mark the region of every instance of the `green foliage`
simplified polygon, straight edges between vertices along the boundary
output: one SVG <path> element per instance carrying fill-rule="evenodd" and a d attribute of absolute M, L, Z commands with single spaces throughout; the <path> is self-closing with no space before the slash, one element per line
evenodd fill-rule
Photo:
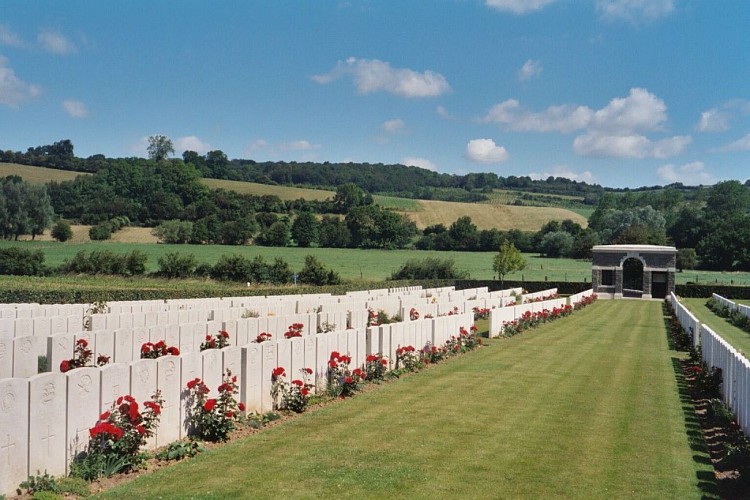
<path fill-rule="evenodd" d="M 493 270 L 497 273 L 502 285 L 505 275 L 515 271 L 523 270 L 526 266 L 526 261 L 519 250 L 511 243 L 506 240 L 503 243 L 498 253 L 494 258 L 493 263 Z"/>
<path fill-rule="evenodd" d="M 318 286 L 329 285 L 338 285 L 341 281 L 340 275 L 331 269 L 327 269 L 314 255 L 309 255 L 305 257 L 304 266 L 298 275 L 298 278 L 301 283 L 309 284 Z"/>
<path fill-rule="evenodd" d="M 454 259 L 440 259 L 430 257 L 422 260 L 414 259 L 410 259 L 405 262 L 399 270 L 392 273 L 390 280 L 410 280 L 453 279 L 461 279 L 467 276 L 466 272 L 456 268 Z"/>
<path fill-rule="evenodd" d="M 676 259 L 676 265 L 677 269 L 681 272 L 685 269 L 692 269 L 696 268 L 698 264 L 698 260 L 697 255 L 695 249 L 691 248 L 679 248 Z"/>
<path fill-rule="evenodd" d="M 313 213 L 306 211 L 304 211 L 298 214 L 291 227 L 291 233 L 292 237 L 300 247 L 309 247 L 318 242 L 318 236 L 320 227 L 320 223 Z"/>
<path fill-rule="evenodd" d="M 551 258 L 568 257 L 572 254 L 573 247 L 575 239 L 573 235 L 565 231 L 559 230 L 557 231 L 549 232 L 544 235 L 540 243 L 540 252 L 546 256 Z"/>
<path fill-rule="evenodd" d="M 157 274 L 163 277 L 172 279 L 177 278 L 187 278 L 193 274 L 197 265 L 197 260 L 193 254 L 181 254 L 177 252 L 167 252 L 164 256 L 159 258 L 158 262 L 159 268 Z"/>
<path fill-rule="evenodd" d="M 63 220 L 58 220 L 53 226 L 51 232 L 51 236 L 58 241 L 63 242 L 67 241 L 72 238 L 73 234 L 71 227 L 69 223 Z"/>
<path fill-rule="evenodd" d="M 208 398 L 209 390 L 205 383 L 199 378 L 189 381 L 187 385 L 187 420 L 191 429 L 191 435 L 195 435 L 200 439 L 215 442 L 227 440 L 230 432 L 234 430 L 241 419 L 241 412 L 245 411 L 244 405 L 237 402 L 236 397 L 238 393 L 237 377 L 228 370 L 223 375 L 222 383 L 218 388 L 218 398 Z"/>
<path fill-rule="evenodd" d="M 58 272 L 65 274 L 95 274 L 130 276 L 140 276 L 145 274 L 148 257 L 145 253 L 139 250 L 134 250 L 125 254 L 116 254 L 108 250 L 97 250 L 91 251 L 88 255 L 85 251 L 81 250 L 71 259 L 66 261 L 58 268 Z"/>
<path fill-rule="evenodd" d="M 9 176 L 0 180 L 0 236 L 4 239 L 18 239 L 19 236 L 28 234 L 32 235 L 32 239 L 37 235 L 42 234 L 46 228 L 50 227 L 54 213 L 49 195 L 45 185 L 33 185 L 16 176 Z"/>
<path fill-rule="evenodd" d="M 175 150 L 172 141 L 167 137 L 163 135 L 156 135 L 148 137 L 148 142 L 147 151 L 150 159 L 158 162 L 166 159 L 170 154 L 174 154 Z"/>
<path fill-rule="evenodd" d="M 20 483 L 19 488 L 27 490 L 27 494 L 35 494 L 41 492 L 46 492 L 57 493 L 61 492 L 61 488 L 57 482 L 56 478 L 50 475 L 45 471 L 43 475 L 40 475 L 38 470 L 36 476 L 30 476 L 27 480 Z"/>
<path fill-rule="evenodd" d="M 7 248 L 0 248 L 0 274 L 5 275 L 39 276 L 46 274 L 47 271 L 44 265 L 45 256 L 40 250 L 32 250 L 16 247 L 9 247 Z"/>
<path fill-rule="evenodd" d="M 98 241 L 108 240 L 111 236 L 113 231 L 113 225 L 108 221 L 92 226 L 89 230 L 89 236 L 91 240 Z"/>
<path fill-rule="evenodd" d="M 190 221 L 169 220 L 161 223 L 160 225 L 153 229 L 152 234 L 158 238 L 160 242 L 171 244 L 182 244 L 190 242 L 193 237 L 193 223 Z"/>
<path fill-rule="evenodd" d="M 155 454 L 156 458 L 162 461 L 178 461 L 187 458 L 191 458 L 206 450 L 199 442 L 192 440 L 188 441 L 176 441 L 172 442 L 166 447 L 162 449 Z"/>

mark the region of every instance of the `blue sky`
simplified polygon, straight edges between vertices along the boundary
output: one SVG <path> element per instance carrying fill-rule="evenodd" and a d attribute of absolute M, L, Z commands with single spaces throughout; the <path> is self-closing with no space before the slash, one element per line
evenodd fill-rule
<path fill-rule="evenodd" d="M 293 161 L 407 163 L 447 173 L 494 172 L 500 175 L 561 176 L 614 187 L 632 187 L 679 182 L 692 185 L 750 178 L 750 3 L 744 0 L 578 0 L 166 1 L 0 1 L 0 149 L 16 151 L 69 138 L 77 155 L 144 156 L 147 136 L 161 133 L 171 138 L 179 155 L 187 149 L 203 152 L 220 149 L 231 158 Z"/>

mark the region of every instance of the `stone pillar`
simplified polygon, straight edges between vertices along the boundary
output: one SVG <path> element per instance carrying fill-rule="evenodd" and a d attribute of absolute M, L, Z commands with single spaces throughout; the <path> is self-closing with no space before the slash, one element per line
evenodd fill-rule
<path fill-rule="evenodd" d="M 649 270 L 643 270 L 643 288 L 642 299 L 648 299 L 652 298 L 652 272 Z"/>
<path fill-rule="evenodd" d="M 666 294 L 668 298 L 671 292 L 675 292 L 675 271 L 670 269 L 667 273 L 667 289 Z"/>
<path fill-rule="evenodd" d="M 592 288 L 594 292 L 594 293 L 598 293 L 599 291 L 601 272 L 599 269 L 592 269 Z"/>
<path fill-rule="evenodd" d="M 623 270 L 621 266 L 615 270 L 615 281 L 614 286 L 615 284 L 614 297 L 616 299 L 621 299 L 623 296 Z"/>

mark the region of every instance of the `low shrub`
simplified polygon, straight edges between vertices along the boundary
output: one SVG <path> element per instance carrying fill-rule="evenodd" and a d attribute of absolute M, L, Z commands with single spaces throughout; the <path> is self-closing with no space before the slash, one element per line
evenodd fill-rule
<path fill-rule="evenodd" d="M 207 398 L 210 390 L 200 378 L 195 378 L 187 383 L 188 397 L 188 413 L 187 417 L 190 427 L 190 433 L 203 440 L 215 442 L 226 441 L 230 432 L 234 430 L 241 419 L 241 412 L 245 411 L 244 403 L 238 403 L 236 399 L 238 392 L 237 377 L 232 375 L 231 371 L 227 370 L 223 376 L 223 382 L 218 388 L 219 398 Z"/>
<path fill-rule="evenodd" d="M 47 274 L 48 271 L 44 264 L 45 259 L 44 254 L 41 250 L 32 250 L 15 247 L 9 247 L 0 249 L 0 274 L 5 275 L 32 276 L 41 276 Z"/>

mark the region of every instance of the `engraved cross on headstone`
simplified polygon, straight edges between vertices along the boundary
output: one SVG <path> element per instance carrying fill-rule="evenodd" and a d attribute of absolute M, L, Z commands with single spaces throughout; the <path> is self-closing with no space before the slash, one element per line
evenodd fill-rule
<path fill-rule="evenodd" d="M 47 428 L 46 437 L 44 434 L 41 438 L 42 442 L 46 441 L 47 447 L 47 451 L 48 455 L 51 455 L 51 447 L 53 439 L 57 436 L 56 435 L 51 433 L 50 429 L 50 425 L 48 423 Z"/>
<path fill-rule="evenodd" d="M 15 448 L 16 444 L 15 442 L 11 442 L 10 434 L 6 434 L 6 441 L 8 443 L 4 445 L 0 444 L 0 450 L 2 451 L 6 451 L 8 460 L 8 465 L 11 465 L 11 448 Z"/>

